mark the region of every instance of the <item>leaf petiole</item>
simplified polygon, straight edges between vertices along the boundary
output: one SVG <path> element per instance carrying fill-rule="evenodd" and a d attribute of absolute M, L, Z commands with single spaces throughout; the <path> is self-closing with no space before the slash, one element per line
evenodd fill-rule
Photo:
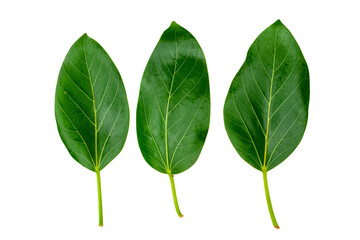
<path fill-rule="evenodd" d="M 280 228 L 276 220 L 272 206 L 268 185 L 267 177 L 267 173 L 266 169 L 263 169 L 263 176 L 265 192 L 267 203 L 271 219 L 274 227 L 278 229 Z"/>
<path fill-rule="evenodd" d="M 182 213 L 180 211 L 178 203 L 177 198 L 176 192 L 175 185 L 172 173 L 168 173 L 170 179 L 172 191 L 174 202 L 175 208 L 177 213 L 179 217 L 179 218 L 183 217 Z"/>
<path fill-rule="evenodd" d="M 98 196 L 99 213 L 99 226 L 102 227 L 103 227 L 103 219 L 102 202 L 101 187 L 100 172 L 99 167 L 95 167 L 95 170 L 97 178 L 97 182 Z"/>

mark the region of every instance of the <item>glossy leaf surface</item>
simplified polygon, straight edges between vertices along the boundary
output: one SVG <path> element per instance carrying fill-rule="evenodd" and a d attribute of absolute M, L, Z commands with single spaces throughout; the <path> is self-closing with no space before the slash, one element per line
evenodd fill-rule
<path fill-rule="evenodd" d="M 229 90 L 224 107 L 224 120 L 227 133 L 234 147 L 242 158 L 255 168 L 261 171 L 267 171 L 277 166 L 293 152 L 301 140 L 307 125 L 309 100 L 309 71 L 303 55 L 296 41 L 288 29 L 278 20 L 258 36 L 248 51 L 246 59 L 233 81 Z"/>
<path fill-rule="evenodd" d="M 83 166 L 93 171 L 100 170 L 104 168 L 121 150 L 125 142 L 129 125 L 129 109 L 125 89 L 120 75 L 116 67 L 109 56 L 101 46 L 94 40 L 85 34 L 77 40 L 71 48 L 66 56 L 60 71 L 56 88 L 55 107 L 55 113 L 59 133 L 62 140 L 72 157 Z"/>
<path fill-rule="evenodd" d="M 174 22 L 162 35 L 149 60 L 143 75 L 137 109 L 137 133 L 139 145 L 143 156 L 149 165 L 160 172 L 175 174 L 185 171 L 195 163 L 203 146 L 209 128 L 210 108 L 210 98 L 208 73 L 204 55 L 196 39 L 185 29 Z"/>

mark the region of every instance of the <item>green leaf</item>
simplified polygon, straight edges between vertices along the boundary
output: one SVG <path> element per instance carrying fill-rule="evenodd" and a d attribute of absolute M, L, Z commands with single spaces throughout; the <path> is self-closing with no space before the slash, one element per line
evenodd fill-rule
<path fill-rule="evenodd" d="M 210 110 L 210 98 L 208 72 L 204 55 L 197 41 L 188 31 L 172 21 L 171 26 L 163 33 L 148 62 L 142 79 L 137 109 L 137 133 L 139 145 L 143 156 L 149 165 L 161 173 L 167 173 L 172 181 L 173 174 L 181 173 L 191 167 L 196 161 L 201 151 L 209 128 Z"/>
<path fill-rule="evenodd" d="M 260 34 L 251 46 L 247 54 L 246 60 L 232 82 L 224 105 L 224 120 L 227 133 L 234 147 L 241 157 L 252 166 L 264 173 L 264 181 L 268 199 L 270 200 L 268 194 L 266 172 L 274 168 L 287 158 L 295 149 L 301 140 L 307 125 L 309 100 L 309 71 L 303 55 L 296 41 L 288 29 L 279 20 Z"/>
<path fill-rule="evenodd" d="M 94 40 L 85 34 L 73 44 L 66 56 L 60 71 L 57 84 L 55 98 L 55 113 L 58 130 L 62 140 L 72 157 L 79 163 L 90 170 L 96 172 L 98 176 L 99 198 L 99 205 L 101 202 L 100 179 L 99 172 L 119 154 L 125 142 L 129 126 L 129 109 L 125 89 L 120 75 L 116 67 L 109 56 L 101 46 Z"/>

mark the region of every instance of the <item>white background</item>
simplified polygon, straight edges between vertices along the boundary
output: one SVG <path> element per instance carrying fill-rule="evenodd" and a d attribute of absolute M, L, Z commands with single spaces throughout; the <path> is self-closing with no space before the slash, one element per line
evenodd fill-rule
<path fill-rule="evenodd" d="M 190 239 L 360 239 L 360 197 L 359 120 L 360 16 L 356 1 L 234 1 L 97 1 L 2 1 L 0 5 L 0 101 L 1 107 L 0 130 L 0 239 Z M 268 174 L 269 186 L 275 213 L 281 229 L 277 230 L 272 227 L 266 203 L 261 173 L 241 159 L 231 144 L 224 129 L 222 111 L 225 98 L 232 79 L 244 61 L 248 48 L 258 35 L 279 18 L 290 30 L 298 42 L 309 66 L 311 87 L 309 121 L 303 140 L 293 154 L 284 162 Z M 157 172 L 144 161 L 137 144 L 135 118 L 137 100 L 142 73 L 151 54 L 162 33 L 173 20 L 186 28 L 197 38 L 206 56 L 209 71 L 211 91 L 211 119 L 209 133 L 202 152 L 196 164 L 190 169 L 175 177 L 179 203 L 184 217 L 179 220 L 174 209 L 168 176 Z M 64 57 L 72 44 L 85 32 L 100 43 L 110 55 L 121 73 L 127 92 L 131 112 L 129 134 L 122 152 L 101 172 L 103 193 L 104 227 L 98 228 L 96 175 L 74 161 L 68 153 L 57 132 L 54 114 L 54 98 L 57 76 Z"/>

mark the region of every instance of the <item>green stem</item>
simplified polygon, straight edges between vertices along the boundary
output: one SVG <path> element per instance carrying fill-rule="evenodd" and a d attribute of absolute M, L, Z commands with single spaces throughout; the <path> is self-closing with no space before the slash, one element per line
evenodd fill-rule
<path fill-rule="evenodd" d="M 265 192 L 267 203 L 271 219 L 274 227 L 278 229 L 279 229 L 278 223 L 277 223 L 272 206 L 268 185 L 267 176 L 267 172 L 265 168 L 263 171 L 263 176 Z"/>
<path fill-rule="evenodd" d="M 168 173 L 170 179 L 172 191 L 174 202 L 175 208 L 177 213 L 180 218 L 183 217 L 182 213 L 180 211 L 178 203 L 177 198 L 176 192 L 175 185 L 173 177 L 174 176 L 170 173 Z"/>
<path fill-rule="evenodd" d="M 99 226 L 102 227 L 103 225 L 103 219 L 102 202 L 101 188 L 100 171 L 98 167 L 95 168 L 96 172 L 97 180 L 98 198 L 99 212 Z"/>

